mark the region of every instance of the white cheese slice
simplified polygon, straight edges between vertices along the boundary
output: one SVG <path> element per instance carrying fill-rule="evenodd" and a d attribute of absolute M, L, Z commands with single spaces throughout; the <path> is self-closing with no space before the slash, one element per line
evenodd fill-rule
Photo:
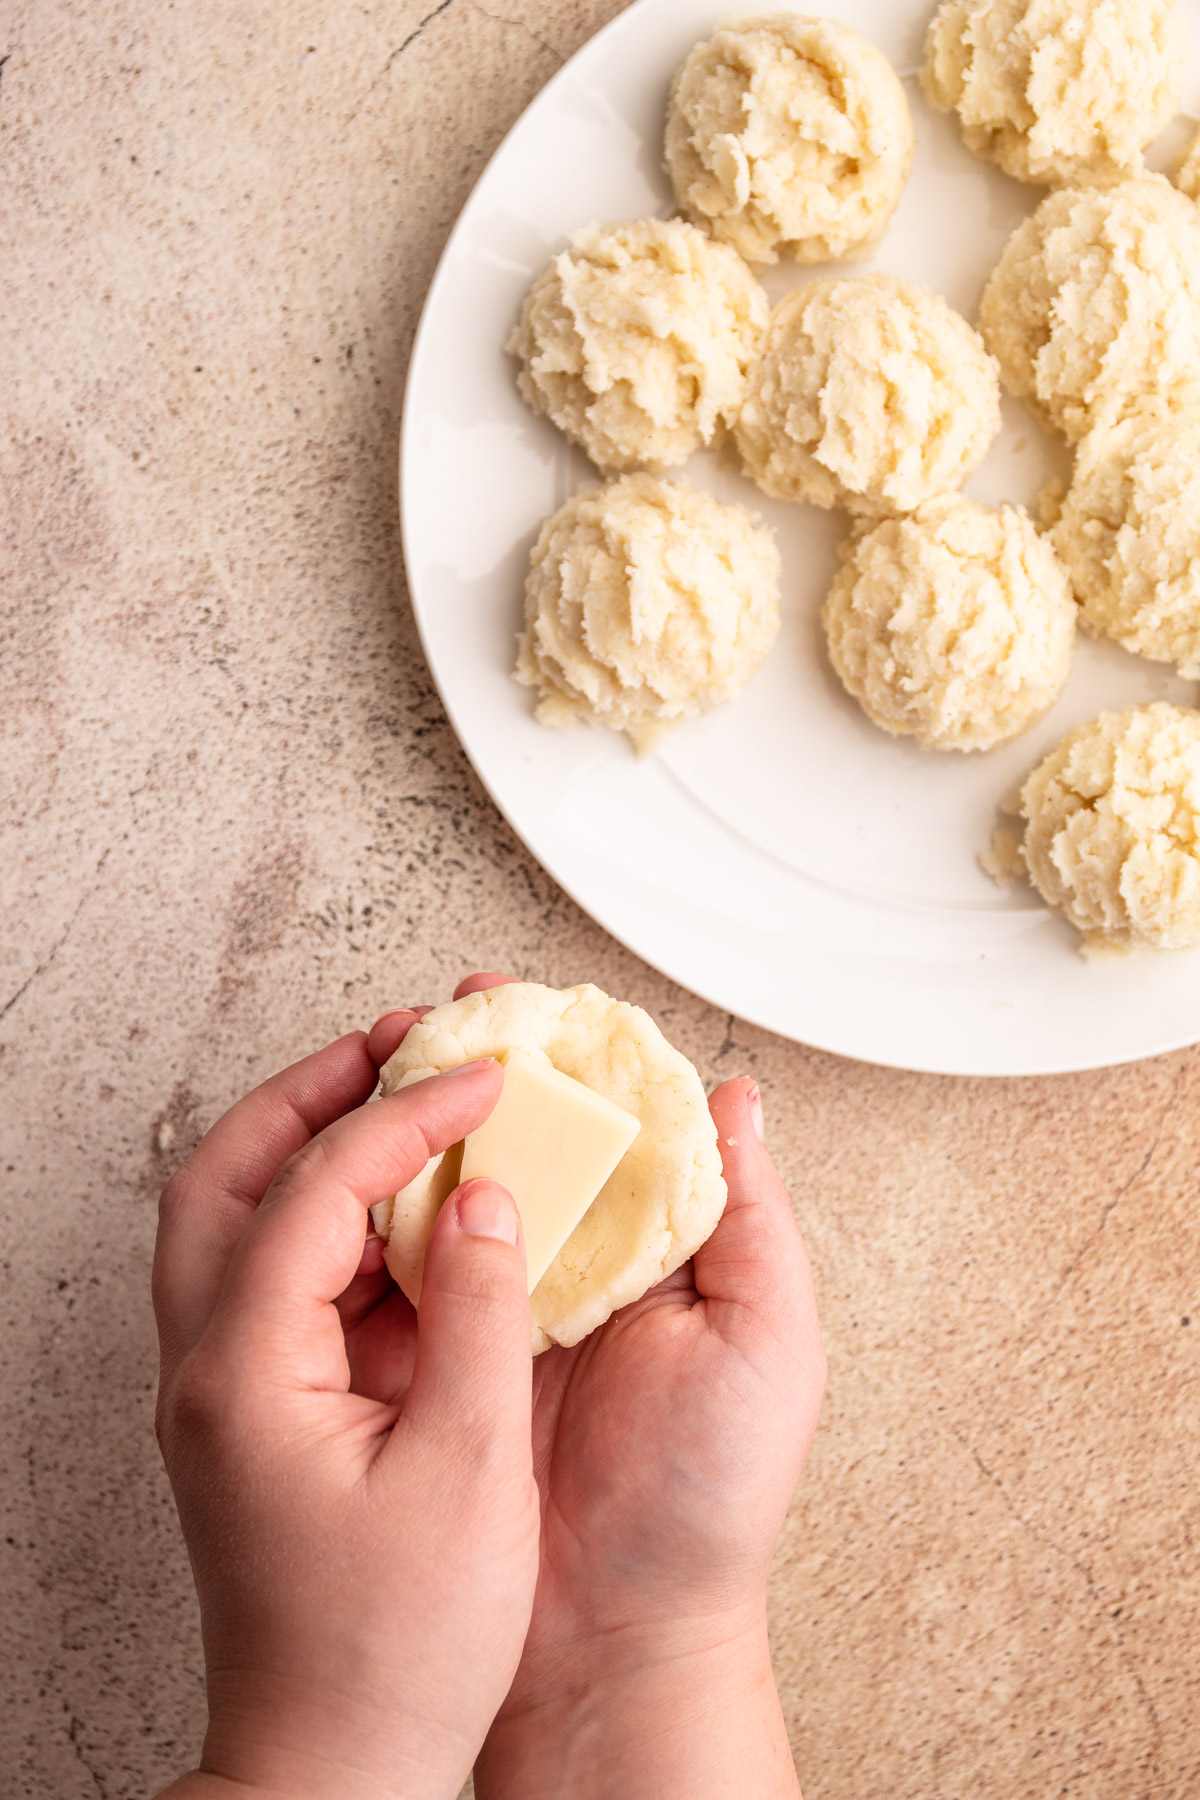
<path fill-rule="evenodd" d="M 460 1180 L 485 1177 L 501 1182 L 511 1190 L 521 1217 L 525 1241 L 530 1293 L 591 1205 L 640 1131 L 640 1120 L 581 1083 L 555 1069 L 548 1059 L 513 1049 L 504 1058 L 504 1083 L 499 1100 L 487 1120 L 464 1140 Z"/>

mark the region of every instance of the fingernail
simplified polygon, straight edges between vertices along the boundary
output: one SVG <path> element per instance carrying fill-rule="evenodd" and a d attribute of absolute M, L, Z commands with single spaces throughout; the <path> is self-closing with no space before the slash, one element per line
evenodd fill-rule
<path fill-rule="evenodd" d="M 495 1064 L 496 1058 L 488 1057 L 458 1065 L 442 1072 L 446 1076 L 457 1076 L 476 1072 L 484 1068 Z"/>
<path fill-rule="evenodd" d="M 747 1103 L 752 1125 L 756 1136 L 761 1143 L 765 1143 L 765 1125 L 760 1091 L 756 1083 L 747 1092 Z"/>
<path fill-rule="evenodd" d="M 479 1179 L 464 1184 L 459 1190 L 456 1203 L 458 1224 L 461 1231 L 468 1235 L 493 1238 L 516 1246 L 519 1233 L 519 1219 L 515 1203 L 508 1189 L 491 1180 Z"/>

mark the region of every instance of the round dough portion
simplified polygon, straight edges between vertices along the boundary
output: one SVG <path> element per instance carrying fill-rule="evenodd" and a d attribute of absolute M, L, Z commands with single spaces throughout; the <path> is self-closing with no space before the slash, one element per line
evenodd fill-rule
<path fill-rule="evenodd" d="M 1075 442 L 1096 424 L 1119 417 L 1141 393 L 1165 393 L 1200 374 L 1200 216 L 1191 202 L 1161 176 L 1106 187 L 1066 188 L 1051 194 L 1011 237 L 983 296 L 980 327 L 1008 386 Z"/>
<path fill-rule="evenodd" d="M 1174 664 L 1185 677 L 1200 678 L 1200 393 L 1193 393 L 1191 405 L 1181 411 L 1161 401 L 1145 400 L 1113 427 L 1099 428 L 1083 442 L 1053 541 L 1071 573 L 1085 629 L 1153 660 Z"/>
<path fill-rule="evenodd" d="M 566 726 L 578 718 L 626 732 L 639 752 L 650 750 L 669 726 L 737 696 L 761 663 L 779 630 L 780 559 L 773 534 L 744 508 L 644 473 L 579 492 L 545 523 L 534 547 L 525 592 L 525 627 L 518 640 L 516 679 L 541 693 L 535 716 L 545 725 Z"/>
<path fill-rule="evenodd" d="M 904 89 L 887 59 L 858 31 L 836 21 L 783 13 L 728 22 L 691 51 L 672 80 L 668 109 L 664 160 L 681 209 L 714 236 L 729 242 L 751 263 L 773 263 L 781 252 L 801 263 L 838 259 L 866 248 L 881 235 L 902 194 L 913 160 L 914 131 Z"/>
<path fill-rule="evenodd" d="M 590 983 L 561 991 L 530 982 L 505 985 L 437 1007 L 414 1026 L 381 1073 L 384 1093 L 468 1061 L 516 1048 L 546 1056 L 555 1067 L 641 1119 L 640 1133 L 531 1296 L 534 1352 L 578 1342 L 621 1307 L 630 1304 L 683 1264 L 714 1231 L 727 1200 L 717 1137 L 698 1072 L 641 1008 L 611 998 Z M 457 1181 L 457 1164 L 448 1153 L 435 1161 L 375 1219 L 386 1240 L 386 1262 L 399 1286 L 415 1304 L 419 1296 L 425 1248 L 440 1206 Z"/>
<path fill-rule="evenodd" d="M 1176 185 L 1190 198 L 1195 201 L 1200 201 L 1200 132 L 1197 133 L 1179 164 L 1175 176 Z"/>
<path fill-rule="evenodd" d="M 642 466 L 661 472 L 724 436 L 741 408 L 747 368 L 768 320 L 768 303 L 760 285 L 737 253 L 684 221 L 651 219 L 579 231 L 536 280 L 506 347 L 519 361 L 518 385 L 525 401 L 579 444 L 602 470 L 622 471 Z"/>
<path fill-rule="evenodd" d="M 1019 810 L 1026 822 L 1021 854 L 1033 882 L 1048 904 L 1061 911 L 1085 937 L 1085 949 L 1095 952 L 1148 948 L 1177 949 L 1200 944 L 1200 713 L 1161 702 L 1103 714 L 1069 734 L 1031 774 L 1020 793 Z"/>
<path fill-rule="evenodd" d="M 1020 180 L 1052 184 L 1107 180 L 1142 172 L 1142 151 L 1173 117 L 1178 104 L 1183 53 L 1182 20 L 1175 0 L 1000 0 L 943 0 L 927 35 L 922 82 L 932 105 L 958 113 L 966 146 Z"/>
<path fill-rule="evenodd" d="M 913 736 L 925 748 L 966 751 L 990 749 L 1021 734 L 1053 705 L 1069 677 L 1075 632 L 1075 607 L 1067 575 L 1053 550 L 1022 510 L 1007 506 L 997 509 L 963 498 L 935 501 L 912 516 L 884 521 L 851 541 L 822 612 L 831 661 L 842 683 L 875 723 L 893 734 Z"/>
<path fill-rule="evenodd" d="M 956 489 L 983 458 L 1000 425 L 1000 390 L 996 366 L 974 329 L 940 297 L 887 274 L 817 280 L 788 294 L 775 309 L 759 355 L 750 370 L 746 400 L 734 434 L 746 469 L 763 490 L 774 497 L 878 515 L 912 510 L 932 496 Z"/>

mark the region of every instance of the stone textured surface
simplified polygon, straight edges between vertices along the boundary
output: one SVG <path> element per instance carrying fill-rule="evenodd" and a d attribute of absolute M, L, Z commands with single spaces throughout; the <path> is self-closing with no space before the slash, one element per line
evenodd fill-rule
<path fill-rule="evenodd" d="M 346 5 L 220 0 L 11 0 L 0 21 L 0 413 L 3 780 L 0 1109 L 3 1234 L 0 1786 L 6 1796 L 142 1796 L 193 1756 L 202 1717 L 201 1669 L 187 1567 L 151 1434 L 153 1351 L 146 1276 L 160 1181 L 220 1109 L 261 1074 L 394 1002 L 437 997 L 477 963 L 564 983 L 586 977 L 646 1004 L 709 1078 L 754 1071 L 818 1269 L 832 1368 L 827 1414 L 779 1556 L 772 1592 L 778 1670 L 809 1800 L 1141 1800 L 1200 1792 L 1199 1567 L 1200 1343 L 1195 1180 L 1200 1059 L 1190 1053 L 1083 1078 L 996 1084 L 928 1079 L 837 1062 L 720 1017 L 610 943 L 534 866 L 486 801 L 442 718 L 407 614 L 395 523 L 395 441 L 407 345 L 442 240 L 476 173 L 526 100 L 612 9 L 611 0 L 448 0 Z"/>

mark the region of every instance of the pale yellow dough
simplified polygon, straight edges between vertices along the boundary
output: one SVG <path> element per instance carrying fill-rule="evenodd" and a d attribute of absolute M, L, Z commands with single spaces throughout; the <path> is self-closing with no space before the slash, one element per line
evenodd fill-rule
<path fill-rule="evenodd" d="M 1032 772 L 1021 792 L 1018 811 L 1026 822 L 1021 854 L 1035 887 L 1084 935 L 1086 949 L 1092 954 L 1145 948 L 1178 949 L 1200 944 L 1200 713 L 1161 702 L 1102 715 L 1074 731 Z"/>
<path fill-rule="evenodd" d="M 1198 131 L 1177 167 L 1175 179 L 1179 188 L 1194 201 L 1200 201 L 1200 131 Z"/>
<path fill-rule="evenodd" d="M 536 542 L 526 583 L 524 630 L 518 639 L 517 680 L 540 691 L 536 716 L 544 725 L 565 726 L 579 718 L 625 732 L 641 752 L 652 748 L 667 727 L 739 695 L 769 650 L 779 627 L 780 560 L 773 534 L 744 508 L 647 474 L 635 474 L 578 493 L 545 523 Z"/>
<path fill-rule="evenodd" d="M 1160 176 L 1103 187 L 1065 188 L 1052 193 L 1011 237 L 982 298 L 981 329 L 1008 386 L 1075 441 L 1096 424 L 1118 418 L 1143 393 L 1166 393 L 1200 375 L 1200 217 L 1194 204 Z"/>
<path fill-rule="evenodd" d="M 747 367 L 767 322 L 768 304 L 762 288 L 733 248 L 714 242 L 686 221 L 647 219 L 578 231 L 534 283 L 506 349 L 519 360 L 518 382 L 523 398 L 579 444 L 602 470 L 621 471 L 643 466 L 661 472 L 725 436 L 741 405 Z"/>
<path fill-rule="evenodd" d="M 1171 119 L 1177 107 L 1183 58 L 1182 20 L 1175 0 L 943 0 L 927 35 L 923 86 L 932 105 L 958 113 L 967 147 L 1019 179 L 1050 184 L 1104 180 L 1142 172 L 1142 151 Z"/>
<path fill-rule="evenodd" d="M 815 280 L 787 295 L 775 309 L 759 355 L 751 368 L 746 399 L 736 430 L 736 442 L 748 473 L 771 496 L 870 514 L 909 511 L 934 495 L 956 489 L 982 459 L 1000 424 L 1000 393 L 996 366 L 975 330 L 940 297 L 886 274 Z"/>
<path fill-rule="evenodd" d="M 928 749 L 968 751 L 990 749 L 1017 736 L 1051 708 L 1068 679 L 1074 643 L 1075 608 L 1065 569 L 1023 511 L 1006 505 L 998 510 L 963 497 L 935 501 L 908 517 L 884 521 L 850 541 L 822 614 L 831 660 L 840 679 L 874 722 L 893 734 L 911 736 Z"/>
<path fill-rule="evenodd" d="M 1200 677 L 1200 393 L 1193 393 L 1193 404 L 1179 408 L 1148 398 L 1115 426 L 1099 428 L 1084 440 L 1053 539 L 1071 574 L 1085 629 L 1153 660 L 1175 664 L 1183 676 Z"/>
<path fill-rule="evenodd" d="M 781 13 L 726 22 L 690 52 L 671 83 L 666 133 L 666 164 L 680 207 L 699 225 L 732 244 L 752 263 L 773 263 L 781 253 L 803 263 L 841 258 L 866 248 L 881 235 L 898 202 L 911 169 L 914 145 L 912 120 L 903 87 L 887 59 L 857 31 L 837 21 Z"/>
<path fill-rule="evenodd" d="M 611 998 L 590 984 L 561 991 L 533 983 L 506 985 L 437 1007 L 412 1028 L 381 1074 L 384 1093 L 464 1062 L 517 1048 L 546 1056 L 554 1066 L 640 1119 L 641 1131 L 601 1192 L 536 1286 L 531 1299 L 534 1351 L 574 1344 L 679 1267 L 707 1240 L 719 1221 L 726 1197 L 717 1138 L 700 1078 L 689 1060 L 669 1044 L 653 1020 L 640 1008 Z M 425 1250 L 438 1210 L 458 1178 L 453 1157 L 435 1159 L 389 1206 L 376 1210 L 376 1227 L 385 1237 L 387 1267 L 411 1301 L 419 1298 Z"/>

